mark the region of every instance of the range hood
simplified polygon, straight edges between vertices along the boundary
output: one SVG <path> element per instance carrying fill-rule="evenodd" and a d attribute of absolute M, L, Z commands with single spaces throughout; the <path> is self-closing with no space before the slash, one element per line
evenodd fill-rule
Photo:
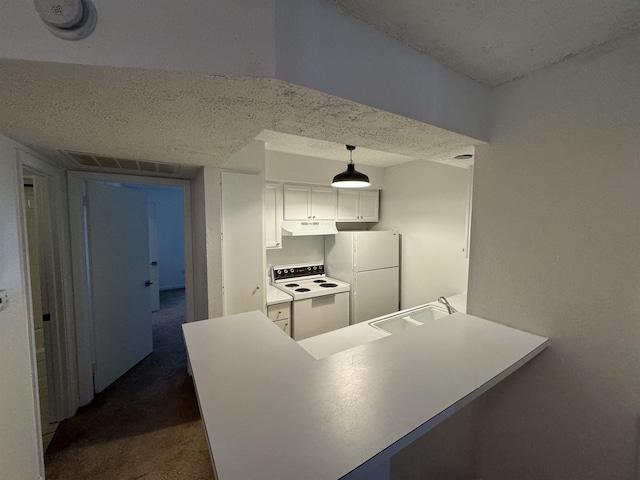
<path fill-rule="evenodd" d="M 336 226 L 336 222 L 332 220 L 306 220 L 302 221 L 282 221 L 282 236 L 299 236 L 322 235 L 334 235 L 338 233 Z"/>

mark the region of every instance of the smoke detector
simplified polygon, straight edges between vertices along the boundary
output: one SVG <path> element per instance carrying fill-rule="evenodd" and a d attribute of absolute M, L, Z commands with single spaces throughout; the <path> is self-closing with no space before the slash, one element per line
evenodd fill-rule
<path fill-rule="evenodd" d="M 97 23 L 97 12 L 91 0 L 34 0 L 34 4 L 37 12 L 48 30 L 56 36 L 65 40 L 80 40 L 90 35 L 93 31 Z"/>

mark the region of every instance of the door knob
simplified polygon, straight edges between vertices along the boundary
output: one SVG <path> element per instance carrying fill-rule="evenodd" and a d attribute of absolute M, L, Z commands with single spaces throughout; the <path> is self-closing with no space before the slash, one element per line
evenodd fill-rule
<path fill-rule="evenodd" d="M 148 287 L 154 284 L 149 280 L 148 280 L 146 281 L 145 282 L 145 286 Z"/>

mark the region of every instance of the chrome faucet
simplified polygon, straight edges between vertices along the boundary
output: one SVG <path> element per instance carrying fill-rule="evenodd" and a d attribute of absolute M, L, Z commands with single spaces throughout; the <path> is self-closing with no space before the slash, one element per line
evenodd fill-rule
<path fill-rule="evenodd" d="M 442 304 L 446 307 L 449 314 L 457 313 L 459 311 L 453 307 L 447 300 L 444 296 L 442 296 L 438 298 L 438 302 Z"/>

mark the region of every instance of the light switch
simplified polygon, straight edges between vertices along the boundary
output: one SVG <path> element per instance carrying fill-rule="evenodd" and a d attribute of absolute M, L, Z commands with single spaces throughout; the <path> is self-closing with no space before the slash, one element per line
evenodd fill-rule
<path fill-rule="evenodd" d="M 8 307 L 9 300 L 7 290 L 0 290 L 0 312 Z"/>

